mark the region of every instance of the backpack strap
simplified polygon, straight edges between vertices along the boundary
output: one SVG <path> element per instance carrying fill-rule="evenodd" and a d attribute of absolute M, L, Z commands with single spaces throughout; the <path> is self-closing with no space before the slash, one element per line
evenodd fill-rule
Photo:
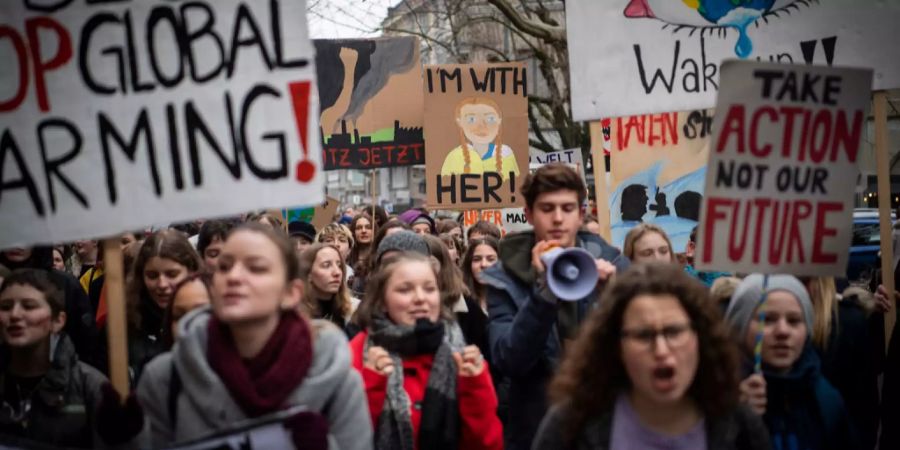
<path fill-rule="evenodd" d="M 181 378 L 174 361 L 172 363 L 168 395 L 167 398 L 167 410 L 170 421 L 170 425 L 174 428 L 177 423 L 177 401 L 183 386 Z"/>

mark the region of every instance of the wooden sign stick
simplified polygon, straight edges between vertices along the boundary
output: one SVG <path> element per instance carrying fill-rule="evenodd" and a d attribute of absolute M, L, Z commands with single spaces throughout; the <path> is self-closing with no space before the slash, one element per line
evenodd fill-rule
<path fill-rule="evenodd" d="M 888 151 L 887 114 L 887 91 L 876 91 L 874 95 L 874 109 L 875 143 L 879 215 L 879 223 L 881 243 L 881 254 L 882 282 L 888 293 L 894 292 L 894 273 L 893 260 L 891 210 L 890 165 L 890 156 Z M 884 315 L 885 329 L 885 349 L 887 350 L 896 320 L 896 314 L 893 309 Z M 889 299 L 893 302 L 894 298 L 889 294 Z"/>
<path fill-rule="evenodd" d="M 107 320 L 109 368 L 110 381 L 124 401 L 129 392 L 127 338 L 127 333 L 123 263 L 123 256 L 119 237 L 103 240 L 104 258 L 104 270 L 107 307 Z"/>
<path fill-rule="evenodd" d="M 376 219 L 375 206 L 377 201 L 376 192 L 376 170 L 372 168 L 371 173 L 371 183 L 372 205 L 372 218 L 373 230 L 375 230 L 375 223 Z"/>

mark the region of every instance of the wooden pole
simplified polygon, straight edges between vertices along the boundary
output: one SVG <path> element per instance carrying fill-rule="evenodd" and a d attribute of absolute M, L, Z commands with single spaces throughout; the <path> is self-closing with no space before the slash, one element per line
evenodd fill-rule
<path fill-rule="evenodd" d="M 887 91 L 876 91 L 874 95 L 874 113 L 877 186 L 880 225 L 882 282 L 888 293 L 894 293 L 894 275 L 892 247 L 891 200 L 892 196 L 890 184 L 890 157 L 888 147 L 887 114 Z M 887 350 L 896 320 L 896 313 L 892 310 L 884 315 L 885 329 L 885 349 Z M 891 294 L 889 299 L 894 300 Z"/>
<path fill-rule="evenodd" d="M 107 307 L 107 320 L 109 368 L 110 381 L 124 401 L 129 392 L 126 315 L 123 264 L 123 256 L 121 248 L 120 239 L 116 237 L 103 240 L 104 258 L 104 271 Z"/>
<path fill-rule="evenodd" d="M 597 216 L 598 222 L 601 228 L 601 235 L 607 242 L 612 243 L 611 234 L 611 220 L 609 208 L 608 190 L 606 164 L 605 160 L 603 142 L 602 121 L 590 122 L 590 133 L 591 143 L 590 150 L 593 162 L 593 169 L 595 188 L 595 205 L 597 209 Z"/>
<path fill-rule="evenodd" d="M 372 206 L 372 215 L 373 233 L 376 229 L 376 216 L 375 212 L 376 198 L 376 169 L 371 169 L 371 184 Z"/>

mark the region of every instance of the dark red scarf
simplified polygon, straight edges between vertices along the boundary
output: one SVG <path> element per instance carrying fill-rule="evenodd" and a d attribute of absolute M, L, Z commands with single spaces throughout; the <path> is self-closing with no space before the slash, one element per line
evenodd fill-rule
<path fill-rule="evenodd" d="M 229 328 L 214 317 L 209 321 L 208 332 L 208 357 L 210 365 L 222 380 L 236 402 L 249 417 L 256 417 L 282 409 L 287 398 L 303 381 L 311 365 L 313 352 L 310 329 L 307 323 L 293 311 L 282 315 L 275 331 L 259 354 L 251 359 L 247 360 L 241 358 L 237 351 Z"/>

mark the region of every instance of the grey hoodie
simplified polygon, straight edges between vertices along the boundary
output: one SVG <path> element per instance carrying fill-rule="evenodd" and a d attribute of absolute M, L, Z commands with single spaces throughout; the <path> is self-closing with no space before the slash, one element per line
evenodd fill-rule
<path fill-rule="evenodd" d="M 210 308 L 201 308 L 184 317 L 179 324 L 179 340 L 170 352 L 161 355 L 148 364 L 137 388 L 137 394 L 145 413 L 145 431 L 141 439 L 142 447 L 159 448 L 194 439 L 225 429 L 247 417 L 231 396 L 221 380 L 209 365 L 207 359 L 207 325 L 211 316 Z M 372 432 L 367 403 L 360 376 L 351 366 L 349 348 L 344 332 L 326 321 L 316 320 L 311 322 L 315 331 L 313 362 L 306 377 L 290 396 L 286 406 L 305 405 L 309 410 L 323 413 L 329 421 L 329 449 L 372 449 Z M 181 379 L 182 386 L 176 402 L 177 425 L 169 415 L 169 391 L 173 362 Z"/>

